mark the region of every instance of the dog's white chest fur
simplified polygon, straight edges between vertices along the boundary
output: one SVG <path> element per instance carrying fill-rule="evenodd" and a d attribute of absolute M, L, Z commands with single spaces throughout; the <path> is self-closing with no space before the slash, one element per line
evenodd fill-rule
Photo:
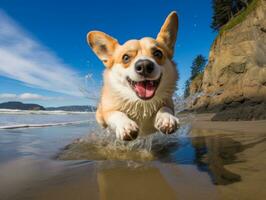
<path fill-rule="evenodd" d="M 148 102 L 143 102 L 127 103 L 122 105 L 125 105 L 121 107 L 121 112 L 123 112 L 127 114 L 127 116 L 138 124 L 139 130 L 141 135 L 146 135 L 151 133 L 155 131 L 156 130 L 154 127 L 154 123 L 156 115 L 160 108 L 162 107 L 163 103 L 162 101 L 158 101 L 157 102 L 153 102 L 147 103 Z"/>

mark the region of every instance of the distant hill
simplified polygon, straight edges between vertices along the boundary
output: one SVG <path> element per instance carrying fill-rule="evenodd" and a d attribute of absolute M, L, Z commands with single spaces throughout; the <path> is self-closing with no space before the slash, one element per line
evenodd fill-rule
<path fill-rule="evenodd" d="M 81 112 L 94 112 L 96 109 L 96 107 L 92 106 L 85 106 L 87 105 L 82 106 L 76 105 L 71 105 L 73 106 L 68 106 L 54 107 L 50 107 L 44 108 L 49 111 L 61 110 L 66 111 Z"/>
<path fill-rule="evenodd" d="M 0 109 L 11 109 L 28 110 L 44 110 L 46 109 L 42 106 L 37 104 L 25 104 L 21 102 L 11 101 L 13 102 L 8 102 L 0 103 Z"/>
<path fill-rule="evenodd" d="M 28 110 L 40 110 L 55 111 L 60 110 L 64 111 L 81 112 L 92 112 L 96 111 L 96 107 L 93 106 L 81 105 L 62 106 L 58 107 L 48 107 L 46 108 L 40 105 L 36 104 L 26 104 L 21 102 L 11 101 L 9 102 L 0 103 L 0 109 L 9 109 Z"/>

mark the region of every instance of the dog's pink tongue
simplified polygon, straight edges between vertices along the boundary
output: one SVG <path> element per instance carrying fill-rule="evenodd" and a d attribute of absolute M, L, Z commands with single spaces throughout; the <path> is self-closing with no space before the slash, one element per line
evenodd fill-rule
<path fill-rule="evenodd" d="M 136 83 L 135 88 L 136 91 L 140 97 L 144 98 L 148 98 L 152 97 L 155 91 L 155 88 L 152 82 L 150 81 L 146 81 L 148 82 L 140 82 Z"/>
<path fill-rule="evenodd" d="M 146 84 L 146 97 L 148 98 L 153 96 L 156 88 L 155 87 L 152 81 L 148 81 Z"/>
<path fill-rule="evenodd" d="M 135 84 L 135 89 L 139 96 L 144 98 L 146 94 L 146 87 L 144 82 L 139 82 Z"/>

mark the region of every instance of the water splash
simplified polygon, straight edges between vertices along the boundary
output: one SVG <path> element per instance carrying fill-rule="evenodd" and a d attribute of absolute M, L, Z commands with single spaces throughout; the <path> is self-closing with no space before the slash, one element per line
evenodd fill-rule
<path fill-rule="evenodd" d="M 80 85 L 79 88 L 80 92 L 84 95 L 84 97 L 92 101 L 94 103 L 92 104 L 97 104 L 98 100 L 99 102 L 100 93 L 101 89 L 99 88 L 101 87 L 99 83 L 93 78 L 93 74 L 90 74 L 90 73 L 83 77 L 83 85 Z"/>
<path fill-rule="evenodd" d="M 158 132 L 154 134 L 144 137 L 138 137 L 136 140 L 128 142 L 116 139 L 115 135 L 112 131 L 108 130 L 104 130 L 96 127 L 90 134 L 85 137 L 78 139 L 68 146 L 59 154 L 58 158 L 65 160 L 133 160 L 137 161 L 152 160 L 156 159 L 159 155 L 172 148 L 177 148 L 178 146 L 179 137 L 183 137 L 188 134 L 191 128 L 189 125 L 184 125 L 176 133 L 167 136 L 163 134 Z"/>

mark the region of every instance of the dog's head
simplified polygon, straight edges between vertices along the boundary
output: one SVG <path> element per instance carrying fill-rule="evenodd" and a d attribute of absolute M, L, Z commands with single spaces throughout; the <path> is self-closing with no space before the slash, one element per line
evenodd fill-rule
<path fill-rule="evenodd" d="M 156 39 L 146 37 L 139 40 L 130 40 L 121 46 L 117 40 L 102 32 L 94 31 L 89 32 L 87 36 L 87 40 L 90 46 L 95 53 L 101 60 L 107 68 L 109 81 L 112 87 L 124 97 L 134 101 L 137 100 L 142 100 L 144 101 L 153 99 L 157 97 L 165 95 L 168 93 L 172 93 L 177 77 L 177 73 L 172 60 L 178 27 L 178 18 L 176 13 L 172 11 L 166 19 Z"/>

